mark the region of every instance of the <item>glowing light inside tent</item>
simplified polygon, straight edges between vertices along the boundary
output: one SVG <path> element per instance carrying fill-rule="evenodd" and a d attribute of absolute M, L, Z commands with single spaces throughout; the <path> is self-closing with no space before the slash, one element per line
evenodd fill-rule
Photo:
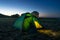
<path fill-rule="evenodd" d="M 36 28 L 42 28 L 42 26 L 36 21 L 34 21 Z"/>

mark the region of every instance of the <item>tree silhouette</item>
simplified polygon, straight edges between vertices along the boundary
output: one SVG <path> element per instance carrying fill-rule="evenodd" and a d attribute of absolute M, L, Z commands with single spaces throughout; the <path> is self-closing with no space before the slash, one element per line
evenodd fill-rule
<path fill-rule="evenodd" d="M 12 15 L 11 17 L 18 18 L 19 16 L 19 14 L 14 14 L 16 15 Z"/>
<path fill-rule="evenodd" d="M 39 12 L 35 11 L 34 11 L 31 13 L 37 17 L 39 17 Z"/>

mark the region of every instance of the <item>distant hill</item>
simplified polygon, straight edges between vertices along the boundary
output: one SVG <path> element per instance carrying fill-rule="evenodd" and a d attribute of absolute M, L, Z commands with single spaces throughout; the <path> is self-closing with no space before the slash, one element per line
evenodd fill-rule
<path fill-rule="evenodd" d="M 1 14 L 0 13 L 0 18 L 15 18 L 19 17 L 19 14 L 17 14 L 9 16 Z"/>
<path fill-rule="evenodd" d="M 9 17 L 9 16 L 1 14 L 0 13 L 0 18 L 2 18 Z"/>

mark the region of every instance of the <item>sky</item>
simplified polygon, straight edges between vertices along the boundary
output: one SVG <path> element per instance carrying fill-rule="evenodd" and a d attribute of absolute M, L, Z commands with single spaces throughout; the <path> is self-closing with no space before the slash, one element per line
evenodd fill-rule
<path fill-rule="evenodd" d="M 0 0 L 0 13 L 4 14 L 5 15 L 10 15 L 8 16 L 15 14 L 17 14 L 18 12 L 19 15 L 26 12 L 38 11 L 40 13 L 40 17 L 60 17 L 60 0 Z"/>

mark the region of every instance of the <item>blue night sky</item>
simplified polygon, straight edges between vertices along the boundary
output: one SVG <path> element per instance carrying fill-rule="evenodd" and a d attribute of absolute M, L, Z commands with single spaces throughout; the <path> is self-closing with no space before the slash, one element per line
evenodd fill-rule
<path fill-rule="evenodd" d="M 60 0 L 0 0 L 0 13 L 7 15 L 12 15 L 18 13 L 19 14 L 27 12 L 38 11 L 39 12 L 41 17 L 60 17 Z"/>

